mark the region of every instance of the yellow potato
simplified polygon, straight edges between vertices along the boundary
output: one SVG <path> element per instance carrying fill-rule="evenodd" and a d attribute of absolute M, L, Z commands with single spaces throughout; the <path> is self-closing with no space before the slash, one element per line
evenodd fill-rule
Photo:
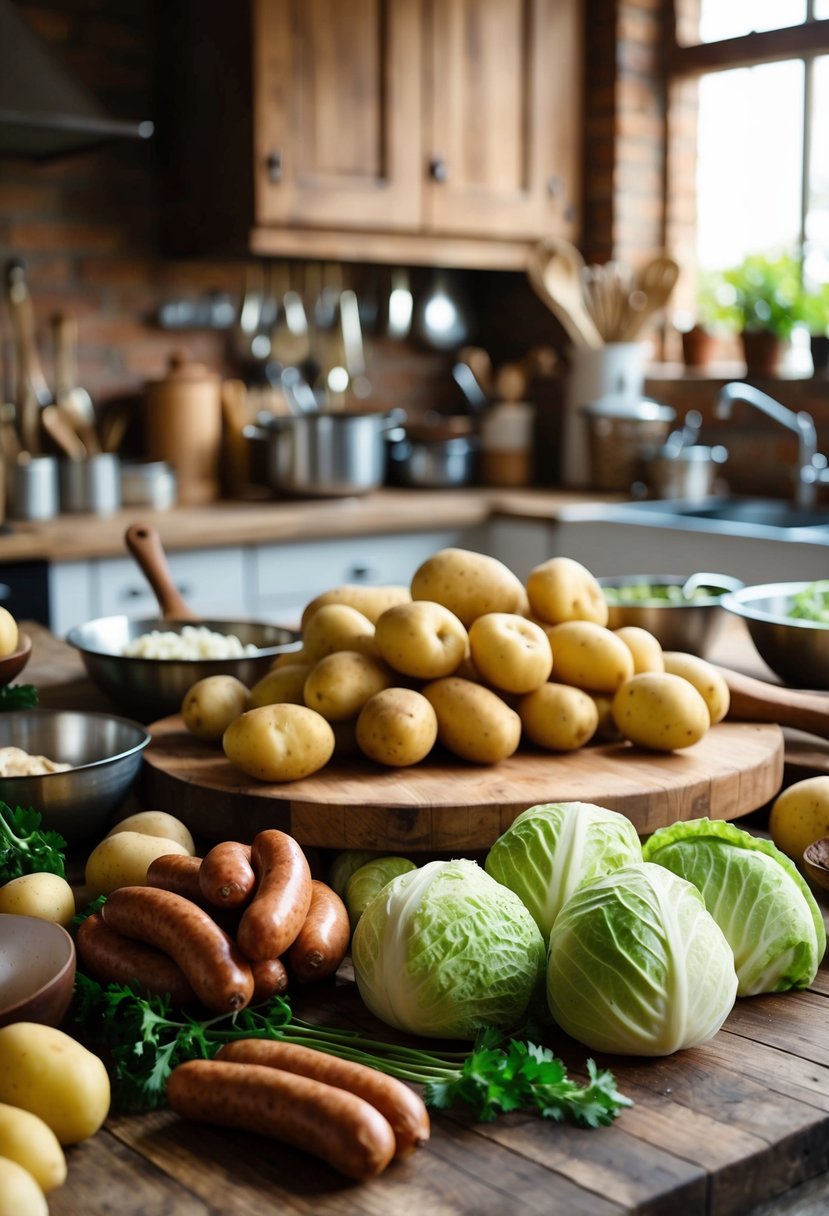
<path fill-rule="evenodd" d="M 304 648 L 300 646 L 299 648 L 282 652 L 275 657 L 270 666 L 270 670 L 276 670 L 282 667 L 292 665 L 303 664 L 312 665 L 311 661 L 305 653 Z"/>
<path fill-rule="evenodd" d="M 634 674 L 650 671 L 661 671 L 666 669 L 661 644 L 650 632 L 638 626 L 620 626 L 613 631 L 630 649 L 634 662 Z"/>
<path fill-rule="evenodd" d="M 526 603 L 525 589 L 517 577 L 505 564 L 490 556 L 461 548 L 445 548 L 429 558 L 416 570 L 411 583 L 411 599 L 432 601 L 445 605 L 467 628 L 477 617 L 489 612 L 521 612 Z"/>
<path fill-rule="evenodd" d="M 613 718 L 612 707 L 613 696 L 594 692 L 591 696 L 597 711 L 598 720 L 594 738 L 607 742 L 616 742 L 623 738 Z"/>
<path fill-rule="evenodd" d="M 125 830 L 106 837 L 94 847 L 87 860 L 85 870 L 85 884 L 94 898 L 102 894 L 106 895 L 123 886 L 146 885 L 147 868 L 154 859 L 167 854 L 190 855 L 189 850 L 177 841 L 168 837 L 152 836 L 129 830 Z"/>
<path fill-rule="evenodd" d="M 804 848 L 815 840 L 829 835 L 829 776 L 815 776 L 795 782 L 779 794 L 772 806 L 769 818 L 769 832 L 775 845 L 797 863 L 801 864 Z"/>
<path fill-rule="evenodd" d="M 575 686 L 587 691 L 613 693 L 626 680 L 634 674 L 634 661 L 629 647 L 610 630 L 596 623 L 583 620 L 574 620 L 547 627 L 546 632 L 552 649 L 554 677 L 556 681 Z"/>
<path fill-rule="evenodd" d="M 705 700 L 693 685 L 679 676 L 665 672 L 636 674 L 619 688 L 613 699 L 612 710 L 617 727 L 625 738 L 641 746 L 660 751 L 670 751 L 693 745 L 704 736 L 710 726 L 710 718 Z"/>
<path fill-rule="evenodd" d="M 462 623 L 450 610 L 440 603 L 424 600 L 416 601 L 391 607 L 379 618 L 375 627 L 375 642 L 383 659 L 395 671 L 420 679 L 433 679 L 452 674 L 459 666 L 469 651 L 468 633 Z"/>
<path fill-rule="evenodd" d="M 499 690 L 515 694 L 526 694 L 543 685 L 549 678 L 554 663 L 549 640 L 542 627 L 517 614 L 489 613 L 477 618 L 469 628 L 469 643 L 473 664 L 485 681 Z"/>
<path fill-rule="evenodd" d="M 301 625 L 303 632 L 310 617 L 322 606 L 335 603 L 348 605 L 361 613 L 374 624 L 384 611 L 395 604 L 409 601 L 411 597 L 408 587 L 397 585 L 383 585 L 371 586 L 360 584 L 345 584 L 329 590 L 317 596 L 307 604 L 302 614 Z"/>
<path fill-rule="evenodd" d="M 340 651 L 322 658 L 310 672 L 304 684 L 304 703 L 310 708 L 315 710 L 330 722 L 348 720 L 357 717 L 366 702 L 376 693 L 391 686 L 393 682 L 392 672 L 386 664 L 370 657 L 353 651 Z"/>
<path fill-rule="evenodd" d="M 131 815 L 115 824 L 106 835 L 112 836 L 122 832 L 135 832 L 156 837 L 164 837 L 179 843 L 192 857 L 196 851 L 193 837 L 186 825 L 176 817 L 166 812 L 158 810 L 146 810 Z"/>
<path fill-rule="evenodd" d="M 19 641 L 19 632 L 16 620 L 6 608 L 0 606 L 0 658 L 14 653 L 17 649 Z"/>
<path fill-rule="evenodd" d="M 185 694 L 181 707 L 181 714 L 188 731 L 197 737 L 210 742 L 219 742 L 225 730 L 231 721 L 250 706 L 250 692 L 246 685 L 235 677 L 228 675 L 212 675 L 197 681 Z"/>
<path fill-rule="evenodd" d="M 372 641 L 375 629 L 374 624 L 359 611 L 347 605 L 334 603 L 321 606 L 310 618 L 303 633 L 303 650 L 307 660 L 313 664 L 329 654 L 342 650 L 355 650 L 357 640 Z"/>
<path fill-rule="evenodd" d="M 249 776 L 264 782 L 284 782 L 298 780 L 320 770 L 333 755 L 335 739 L 331 725 L 317 712 L 304 706 L 285 704 L 274 704 L 251 709 L 231 723 L 224 735 L 223 748 L 229 761 Z"/>
<path fill-rule="evenodd" d="M 397 687 L 389 687 L 377 693 L 366 702 L 359 715 L 356 726 L 356 740 L 360 751 L 371 759 L 388 766 L 401 767 L 416 764 L 429 754 L 437 739 L 437 719 L 432 705 L 422 694 L 414 690 Z"/>
<path fill-rule="evenodd" d="M 269 704 L 283 703 L 304 704 L 304 689 L 305 681 L 313 668 L 312 663 L 293 663 L 274 668 L 251 687 L 249 708 L 255 708 Z"/>
<path fill-rule="evenodd" d="M 0 1216 L 48 1216 L 49 1210 L 45 1196 L 30 1172 L 14 1160 L 0 1156 Z"/>
<path fill-rule="evenodd" d="M 713 665 L 700 657 L 682 652 L 668 651 L 664 653 L 664 669 L 689 681 L 703 697 L 708 708 L 712 726 L 724 719 L 730 706 L 730 691 L 724 678 Z"/>
<path fill-rule="evenodd" d="M 590 695 L 577 688 L 557 683 L 546 683 L 521 699 L 518 705 L 518 712 L 525 736 L 539 747 L 553 751 L 572 751 L 584 746 L 595 734 L 598 724 L 598 711 L 594 700 Z"/>
<path fill-rule="evenodd" d="M 30 1173 L 44 1193 L 63 1185 L 67 1175 L 66 1159 L 62 1148 L 54 1132 L 43 1119 L 29 1111 L 6 1103 L 0 1103 L 0 1157 L 15 1161 Z"/>
<path fill-rule="evenodd" d="M 531 614 L 540 620 L 552 624 L 575 620 L 589 621 L 604 626 L 608 620 L 608 606 L 599 583 L 588 569 L 573 559 L 563 556 L 549 559 L 532 569 L 526 580 L 526 588 Z"/>
<path fill-rule="evenodd" d="M 0 1101 L 25 1109 L 40 1117 L 52 1130 L 62 1146 L 74 1144 L 91 1136 L 102 1126 L 110 1107 L 110 1085 L 107 1071 L 101 1059 L 63 1031 L 39 1023 L 17 1022 L 0 1028 Z"/>
<path fill-rule="evenodd" d="M 0 912 L 31 916 L 57 923 L 68 929 L 75 914 L 75 897 L 71 885 L 63 878 L 53 873 L 37 872 L 15 878 L 0 887 Z"/>
<path fill-rule="evenodd" d="M 448 677 L 428 683 L 422 691 L 435 710 L 438 724 L 438 737 L 442 745 L 459 757 L 479 764 L 495 764 L 513 754 L 520 743 L 521 723 L 520 716 L 494 692 L 481 685 L 456 677 Z"/>

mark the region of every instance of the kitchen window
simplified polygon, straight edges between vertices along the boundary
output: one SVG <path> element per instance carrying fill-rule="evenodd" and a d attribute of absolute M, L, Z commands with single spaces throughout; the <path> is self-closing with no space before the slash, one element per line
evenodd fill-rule
<path fill-rule="evenodd" d="M 669 55 L 670 102 L 669 207 L 675 240 L 701 271 L 716 271 L 739 263 L 745 255 L 787 252 L 803 258 L 804 275 L 809 285 L 829 282 L 829 0 L 676 0 L 676 36 Z M 695 152 L 695 189 L 689 198 L 690 151 Z"/>

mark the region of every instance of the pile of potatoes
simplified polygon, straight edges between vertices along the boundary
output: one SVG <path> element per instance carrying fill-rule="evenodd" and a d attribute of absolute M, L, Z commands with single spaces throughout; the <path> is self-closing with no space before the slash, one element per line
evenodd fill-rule
<path fill-rule="evenodd" d="M 415 571 L 410 587 L 345 585 L 318 596 L 303 611 L 301 649 L 278 656 L 271 671 L 250 690 L 232 677 L 212 677 L 195 684 L 184 697 L 181 711 L 186 728 L 204 741 L 221 744 L 229 761 L 249 776 L 268 783 L 297 780 L 321 769 L 333 756 L 362 755 L 386 767 L 407 767 L 421 762 L 437 744 L 464 761 L 490 766 L 514 754 L 522 740 L 550 752 L 568 752 L 598 739 L 624 739 L 661 752 L 691 746 L 727 714 L 729 689 L 715 667 L 689 654 L 663 651 L 656 638 L 641 628 L 608 629 L 608 605 L 593 573 L 569 557 L 554 557 L 532 569 L 524 585 L 502 561 L 473 551 L 450 547 L 434 554 Z"/>

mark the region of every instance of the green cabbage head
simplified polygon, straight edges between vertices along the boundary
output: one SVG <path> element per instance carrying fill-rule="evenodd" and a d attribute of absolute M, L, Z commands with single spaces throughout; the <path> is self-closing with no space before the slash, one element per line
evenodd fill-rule
<path fill-rule="evenodd" d="M 367 905 L 352 938 L 352 956 L 358 990 L 367 1007 L 386 1024 L 414 1035 L 455 1039 L 473 1039 L 480 1028 L 490 1025 L 509 1027 L 520 1021 L 544 973 L 545 946 L 536 924 L 518 897 L 492 879 L 472 860 L 434 861 L 391 880 Z"/>
<path fill-rule="evenodd" d="M 578 801 L 536 805 L 521 813 L 491 847 L 485 862 L 486 872 L 517 894 L 533 916 L 546 942 L 559 910 L 579 886 L 623 866 L 642 861 L 640 840 L 630 820 L 622 814 L 593 804 Z"/>
<path fill-rule="evenodd" d="M 731 948 L 696 888 L 664 868 L 648 862 L 625 867 L 579 888 L 560 911 L 551 932 L 547 974 L 547 1000 L 552 1016 L 564 1031 L 592 1050 L 642 1056 L 661 1056 L 705 1042 L 717 1032 L 733 1006 L 738 985 Z"/>
<path fill-rule="evenodd" d="M 674 824 L 655 832 L 642 848 L 645 859 L 663 866 L 692 883 L 701 892 L 707 908 L 721 928 L 734 953 L 739 997 L 806 987 L 813 981 L 827 944 L 823 918 L 814 897 L 795 866 L 771 841 L 754 836 L 728 822 L 703 818 Z"/>

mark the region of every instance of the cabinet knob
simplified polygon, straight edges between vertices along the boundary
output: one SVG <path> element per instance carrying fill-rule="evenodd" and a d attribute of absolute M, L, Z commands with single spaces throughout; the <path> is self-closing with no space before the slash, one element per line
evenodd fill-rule
<path fill-rule="evenodd" d="M 267 170 L 269 183 L 276 184 L 281 183 L 282 177 L 282 149 L 274 149 L 269 154 L 267 158 Z"/>
<path fill-rule="evenodd" d="M 552 197 L 556 197 L 561 194 L 563 187 L 563 179 L 557 175 L 549 175 L 546 183 L 548 194 Z"/>
<path fill-rule="evenodd" d="M 444 183 L 448 178 L 448 170 L 444 157 L 437 155 L 431 158 L 429 165 L 429 172 L 432 179 L 438 183 Z"/>

